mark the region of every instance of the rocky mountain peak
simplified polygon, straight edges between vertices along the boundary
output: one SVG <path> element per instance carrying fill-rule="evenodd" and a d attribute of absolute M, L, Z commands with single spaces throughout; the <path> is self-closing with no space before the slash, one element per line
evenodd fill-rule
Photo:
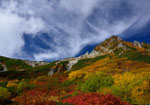
<path fill-rule="evenodd" d="M 100 55 L 106 55 L 104 54 L 115 52 L 113 51 L 117 49 L 115 48 L 120 48 L 121 47 L 125 49 L 127 48 L 123 45 L 123 41 L 124 42 L 120 37 L 114 35 L 113 36 L 107 39 L 103 42 L 94 48 L 94 51 L 96 51 L 100 53 Z"/>
<path fill-rule="evenodd" d="M 132 43 L 133 42 L 128 42 L 121 39 L 120 37 L 114 35 L 112 36 L 111 37 L 107 39 L 103 42 L 94 48 L 94 52 L 95 51 L 99 53 L 99 55 L 103 55 L 111 53 L 114 53 L 119 51 L 120 52 L 119 55 L 123 54 L 122 53 L 131 50 L 129 51 L 133 50 L 137 52 L 148 52 L 147 55 L 150 51 L 150 44 L 144 43 L 146 42 L 141 43 L 137 41 L 135 41 Z"/>
<path fill-rule="evenodd" d="M 123 40 L 118 36 L 114 35 L 109 38 L 106 40 Z"/>

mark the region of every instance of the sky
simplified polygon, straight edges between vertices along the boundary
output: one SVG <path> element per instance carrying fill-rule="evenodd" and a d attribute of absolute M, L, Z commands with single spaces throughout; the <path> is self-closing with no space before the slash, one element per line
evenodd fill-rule
<path fill-rule="evenodd" d="M 150 0 L 0 0 L 0 55 L 8 57 L 15 58 L 40 61 L 45 60 L 50 61 L 62 59 L 70 57 L 78 56 L 85 53 L 87 51 L 91 51 L 97 45 L 106 39 L 113 35 L 117 35 L 127 41 L 132 41 L 136 40 L 140 42 L 145 42 L 150 43 L 150 11 Z"/>

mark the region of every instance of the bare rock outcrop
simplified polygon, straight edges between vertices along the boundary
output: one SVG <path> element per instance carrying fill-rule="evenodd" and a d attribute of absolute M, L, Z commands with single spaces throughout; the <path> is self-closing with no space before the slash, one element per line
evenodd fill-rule
<path fill-rule="evenodd" d="M 24 62 L 33 67 L 39 66 L 46 65 L 48 64 L 48 62 L 42 61 L 31 61 L 27 60 Z"/>
<path fill-rule="evenodd" d="M 3 64 L 0 62 L 0 72 L 4 72 L 7 71 L 7 67 Z"/>

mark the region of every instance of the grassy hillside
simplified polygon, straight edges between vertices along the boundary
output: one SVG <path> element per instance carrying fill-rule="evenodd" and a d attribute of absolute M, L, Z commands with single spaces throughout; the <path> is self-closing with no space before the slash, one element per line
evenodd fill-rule
<path fill-rule="evenodd" d="M 92 64 L 97 61 L 106 57 L 106 55 L 104 56 L 100 56 L 93 58 L 83 59 L 79 60 L 75 65 L 74 64 L 71 70 L 74 70 L 72 71 L 80 69 L 84 67 Z"/>
<path fill-rule="evenodd" d="M 150 63 L 150 55 L 142 55 L 141 53 L 133 51 L 129 51 L 125 52 L 122 56 L 122 57 L 126 57 L 130 60 L 139 61 L 143 62 Z"/>
<path fill-rule="evenodd" d="M 30 66 L 23 61 L 24 60 L 16 59 L 12 59 L 5 57 L 0 56 L 0 62 L 4 64 L 5 64 L 6 68 L 7 66 L 8 71 L 22 70 L 26 69 L 30 69 L 32 67 Z"/>

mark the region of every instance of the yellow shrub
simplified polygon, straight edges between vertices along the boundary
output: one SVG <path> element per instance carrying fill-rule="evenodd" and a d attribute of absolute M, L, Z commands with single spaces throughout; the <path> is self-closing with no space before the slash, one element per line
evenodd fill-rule
<path fill-rule="evenodd" d="M 7 87 L 17 87 L 17 84 L 18 80 L 12 80 L 14 81 L 9 81 L 7 85 Z"/>
<path fill-rule="evenodd" d="M 136 103 L 134 104 L 145 104 L 145 103 L 149 104 L 150 102 L 150 82 L 146 80 L 144 80 L 140 85 L 135 87 L 135 88 L 132 89 L 132 98 L 134 99 Z"/>
<path fill-rule="evenodd" d="M 105 58 L 100 60 L 96 62 L 91 65 L 85 67 L 76 71 L 72 71 L 69 75 L 70 80 L 71 79 L 76 78 L 80 78 L 84 77 L 86 79 L 90 77 L 90 76 L 94 74 L 98 74 L 102 72 L 106 73 L 108 75 L 113 75 L 117 73 L 121 73 L 123 71 L 120 69 L 116 68 L 118 64 L 118 62 L 120 62 L 126 60 L 125 58 L 124 58 L 120 60 L 116 59 L 114 60 L 110 60 L 110 58 L 108 57 Z"/>
<path fill-rule="evenodd" d="M 80 70 L 76 71 L 74 71 L 69 74 L 69 79 L 78 79 L 84 77 L 86 73 Z"/>
<path fill-rule="evenodd" d="M 107 88 L 100 89 L 98 92 L 105 94 L 111 94 L 112 93 L 112 89 L 107 87 Z"/>
<path fill-rule="evenodd" d="M 11 94 L 8 90 L 7 88 L 1 87 L 0 88 L 0 101 L 2 101 L 6 99 L 9 99 Z"/>
<path fill-rule="evenodd" d="M 145 77 L 141 74 L 135 74 L 128 72 L 123 73 L 125 74 L 117 74 L 113 76 L 115 85 L 126 86 L 134 85 L 141 81 L 143 81 L 141 80 Z"/>
<path fill-rule="evenodd" d="M 149 73 L 146 71 L 139 73 L 132 74 L 134 73 L 128 72 L 127 72 L 123 74 L 117 74 L 113 76 L 114 80 L 114 84 L 112 90 L 113 88 L 112 92 L 113 94 L 118 96 L 127 101 L 128 101 L 133 104 L 141 104 L 139 105 L 147 104 L 149 103 L 150 91 L 150 83 L 149 79 L 150 81 Z"/>
<path fill-rule="evenodd" d="M 60 98 L 57 96 L 51 96 L 47 99 L 50 101 L 59 102 L 58 99 Z"/>

